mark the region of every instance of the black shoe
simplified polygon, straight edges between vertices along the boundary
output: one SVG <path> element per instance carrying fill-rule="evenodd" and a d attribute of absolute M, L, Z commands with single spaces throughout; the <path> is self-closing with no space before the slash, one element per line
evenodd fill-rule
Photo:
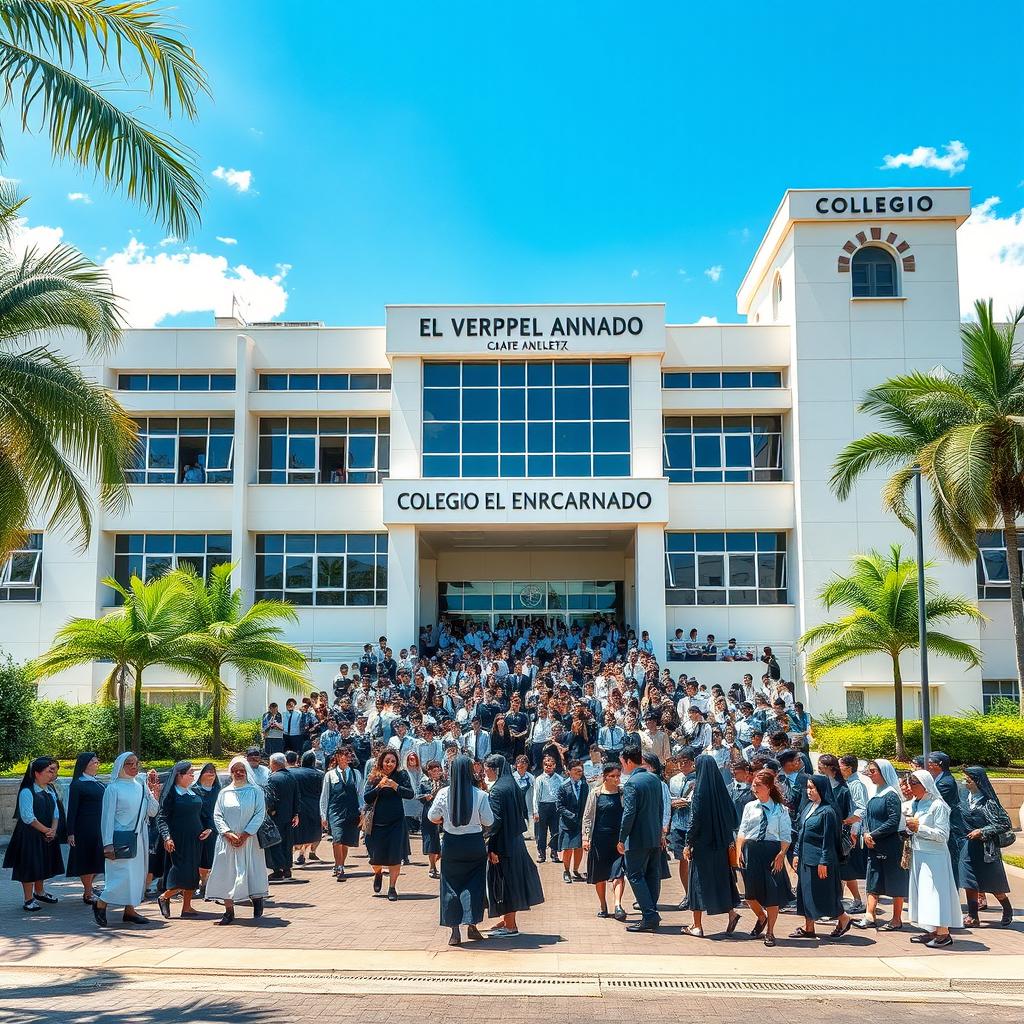
<path fill-rule="evenodd" d="M 683 911 L 689 911 L 689 902 L 688 897 L 684 897 L 678 905 L 677 909 Z"/>
<path fill-rule="evenodd" d="M 292 870 L 287 868 L 284 872 L 284 878 L 289 880 L 292 879 Z"/>
<path fill-rule="evenodd" d="M 35 898 L 23 903 L 23 911 L 30 913 L 39 912 L 42 908 L 36 898 Z"/>
<path fill-rule="evenodd" d="M 428 877 L 435 880 L 439 879 L 440 876 L 438 871 L 432 867 L 428 872 Z"/>
<path fill-rule="evenodd" d="M 253 898 L 252 902 L 253 908 L 253 915 L 254 919 L 258 919 L 262 917 L 264 912 L 264 902 L 263 898 Z"/>
<path fill-rule="evenodd" d="M 411 862 L 410 858 L 406 857 L 407 858 L 403 858 L 403 862 L 402 862 L 404 866 L 410 866 Z"/>
<path fill-rule="evenodd" d="M 305 865 L 306 861 L 305 856 L 300 854 L 296 860 L 296 864 L 300 866 Z"/>
<path fill-rule="evenodd" d="M 467 926 L 467 937 L 474 941 L 482 941 L 484 937 L 479 931 L 477 927 L 471 924 Z"/>
<path fill-rule="evenodd" d="M 563 873 L 563 882 L 571 884 L 573 880 L 571 875 L 569 871 L 565 870 Z"/>
<path fill-rule="evenodd" d="M 629 932 L 656 932 L 658 927 L 658 923 L 652 922 L 639 921 L 627 926 L 625 930 Z"/>
<path fill-rule="evenodd" d="M 609 912 L 605 906 L 598 911 L 597 916 L 598 918 L 605 919 L 609 918 L 610 916 Z"/>
<path fill-rule="evenodd" d="M 542 855 L 541 855 L 537 857 L 537 863 L 541 864 L 546 863 L 546 857 Z"/>
<path fill-rule="evenodd" d="M 373 882 L 373 892 L 378 895 L 382 889 L 382 874 L 375 874 Z"/>
<path fill-rule="evenodd" d="M 936 936 L 926 943 L 927 948 L 937 949 L 942 948 L 947 948 L 953 946 L 954 941 L 951 935 L 947 933 L 945 936 Z"/>
<path fill-rule="evenodd" d="M 397 891 L 394 887 L 389 887 L 387 895 L 387 900 L 391 902 L 396 902 L 399 898 Z"/>
<path fill-rule="evenodd" d="M 320 859 L 315 852 L 310 852 L 309 857 L 308 856 L 309 861 L 320 861 L 321 857 Z"/>
<path fill-rule="evenodd" d="M 285 879 L 283 871 L 275 869 L 271 873 L 269 877 L 269 881 L 281 881 Z"/>
<path fill-rule="evenodd" d="M 99 927 L 108 927 L 108 922 L 106 914 L 106 908 L 100 908 L 95 901 L 92 905 L 94 920 Z"/>
<path fill-rule="evenodd" d="M 761 935 L 767 925 L 768 920 L 767 915 L 765 918 L 759 919 L 751 931 L 750 936 L 755 938 Z"/>
<path fill-rule="evenodd" d="M 912 943 L 926 944 L 936 937 L 936 933 L 932 932 L 925 932 L 911 936 L 909 941 Z"/>
<path fill-rule="evenodd" d="M 620 921 L 625 921 L 627 918 L 626 912 L 620 907 L 617 907 L 615 910 L 613 915 L 615 920 Z"/>
<path fill-rule="evenodd" d="M 57 897 L 47 892 L 36 893 L 34 898 L 41 903 L 50 904 L 57 904 L 59 901 Z"/>
<path fill-rule="evenodd" d="M 158 906 L 161 916 L 169 920 L 171 917 L 171 910 L 170 901 L 162 897 L 158 897 L 157 900 Z"/>
<path fill-rule="evenodd" d="M 136 913 L 129 914 L 125 913 L 122 918 L 125 923 L 128 923 L 142 925 L 147 925 L 151 923 L 151 921 L 144 917 Z"/>
<path fill-rule="evenodd" d="M 219 925 L 229 925 L 233 923 L 234 919 L 234 911 L 233 910 L 226 910 L 220 919 L 214 924 Z"/>
<path fill-rule="evenodd" d="M 999 922 L 1000 926 L 1005 927 L 1012 925 L 1014 913 L 1012 906 L 1007 906 L 1003 908 L 1002 915 Z"/>
<path fill-rule="evenodd" d="M 460 933 L 458 928 L 452 928 L 450 936 L 448 941 L 448 945 L 453 946 L 460 946 L 462 941 Z"/>
<path fill-rule="evenodd" d="M 585 882 L 585 877 L 578 872 L 574 870 L 572 873 L 573 879 L 576 881 Z"/>

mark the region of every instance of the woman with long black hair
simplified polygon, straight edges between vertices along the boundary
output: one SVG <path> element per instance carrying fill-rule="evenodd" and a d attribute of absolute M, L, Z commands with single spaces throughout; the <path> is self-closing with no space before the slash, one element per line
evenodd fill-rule
<path fill-rule="evenodd" d="M 706 754 L 696 757 L 696 775 L 691 801 L 691 813 L 683 855 L 689 864 L 688 895 L 690 909 L 693 913 L 693 925 L 682 927 L 682 934 L 703 938 L 702 920 L 704 912 L 712 915 L 729 914 L 726 934 L 733 933 L 741 918 L 736 909 L 740 902 L 729 854 L 738 824 L 736 809 L 715 760 Z"/>
<path fill-rule="evenodd" d="M 79 877 L 83 886 L 83 902 L 90 906 L 94 901 L 93 886 L 95 876 L 105 872 L 105 862 L 100 828 L 104 785 L 97 777 L 100 763 L 96 752 L 82 752 L 76 760 L 69 790 L 67 813 L 68 850 L 67 877 Z"/>
<path fill-rule="evenodd" d="M 157 815 L 157 827 L 166 853 L 165 868 L 157 901 L 161 915 L 168 920 L 171 915 L 171 898 L 179 892 L 182 897 L 181 917 L 199 916 L 190 903 L 200 880 L 199 870 L 202 842 L 214 832 L 213 816 L 205 812 L 203 798 L 193 791 L 195 776 L 191 761 L 182 761 L 175 764 L 162 790 L 159 811 Z"/>
<path fill-rule="evenodd" d="M 802 813 L 794 846 L 793 865 L 797 872 L 797 911 L 804 917 L 804 925 L 792 932 L 790 938 L 815 938 L 815 924 L 817 919 L 837 919 L 837 924 L 829 935 L 833 938 L 840 938 L 847 933 L 852 925 L 852 918 L 844 910 L 841 899 L 842 885 L 839 869 L 843 856 L 840 821 L 833 801 L 831 780 L 825 774 L 814 774 L 807 782 L 807 804 Z"/>
<path fill-rule="evenodd" d="M 494 818 L 487 792 L 477 787 L 474 780 L 471 759 L 461 754 L 451 765 L 450 784 L 439 791 L 428 812 L 431 821 L 442 828 L 442 849 L 440 879 L 440 923 L 452 929 L 448 945 L 461 945 L 460 927 L 466 924 L 468 938 L 475 940 L 484 938 L 476 926 L 483 920 L 486 882 L 487 852 L 483 837 L 483 827 L 493 825 Z"/>
<path fill-rule="evenodd" d="M 12 879 L 22 884 L 24 898 L 23 910 L 30 913 L 42 910 L 42 904 L 56 904 L 59 898 L 45 891 L 44 880 L 66 873 L 60 846 L 66 835 L 65 811 L 54 784 L 59 768 L 58 762 L 52 757 L 42 756 L 29 763 L 19 786 L 15 817 L 15 828 L 4 858 L 3 867 L 12 869 Z"/>
<path fill-rule="evenodd" d="M 380 894 L 383 870 L 387 869 L 389 876 L 388 900 L 392 902 L 399 900 L 396 886 L 403 860 L 409 849 L 403 801 L 413 799 L 413 792 L 407 772 L 399 768 L 398 755 L 393 749 L 387 748 L 380 753 L 368 777 L 364 800 L 371 818 L 369 828 L 364 824 L 365 840 L 371 866 L 374 872 L 373 893 Z"/>
<path fill-rule="evenodd" d="M 217 769 L 213 763 L 207 763 L 202 766 L 193 789 L 203 802 L 202 812 L 206 821 L 213 824 L 213 813 L 221 786 Z M 211 869 L 216 846 L 217 834 L 215 828 L 211 827 L 210 833 L 201 843 L 199 871 L 200 879 L 199 895 L 204 895 L 205 885 Z"/>

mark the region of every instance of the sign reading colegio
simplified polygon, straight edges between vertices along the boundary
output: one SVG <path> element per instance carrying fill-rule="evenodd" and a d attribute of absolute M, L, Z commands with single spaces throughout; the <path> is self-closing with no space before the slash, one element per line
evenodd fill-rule
<path fill-rule="evenodd" d="M 611 482 L 576 478 L 534 481 L 521 479 L 469 480 L 384 480 L 384 523 L 413 523 L 426 525 L 449 522 L 509 523 L 544 522 L 666 522 L 668 517 L 667 488 L 663 479 L 641 480 L 633 479 Z"/>

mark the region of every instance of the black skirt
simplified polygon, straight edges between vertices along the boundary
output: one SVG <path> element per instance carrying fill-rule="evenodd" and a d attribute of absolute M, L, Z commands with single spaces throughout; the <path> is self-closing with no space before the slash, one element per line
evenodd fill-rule
<path fill-rule="evenodd" d="M 909 898 L 909 870 L 902 868 L 900 862 L 902 856 L 903 840 L 900 835 L 896 834 L 876 841 L 875 848 L 866 850 L 866 860 L 865 889 L 868 894 L 893 898 Z"/>
<path fill-rule="evenodd" d="M 72 787 L 78 787 L 75 803 L 74 835 L 75 845 L 69 846 L 66 873 L 70 877 L 104 873 L 106 866 L 100 828 L 102 801 L 104 787 L 100 783 L 76 781 L 72 783 Z"/>
<path fill-rule="evenodd" d="M 985 842 L 981 840 L 966 840 L 962 848 L 960 866 L 960 882 L 962 887 L 984 893 L 1001 894 L 1008 893 L 1010 889 L 1004 865 L 998 848 L 996 848 L 996 859 L 988 863 L 984 859 Z"/>
<path fill-rule="evenodd" d="M 425 814 L 421 817 L 421 828 L 422 852 L 424 855 L 437 854 L 441 854 L 441 843 L 439 827 L 429 820 Z"/>
<path fill-rule="evenodd" d="M 374 866 L 387 866 L 400 865 L 409 851 L 409 846 L 405 820 L 404 816 L 389 824 L 379 824 L 375 822 L 371 831 L 365 838 L 370 864 Z"/>
<path fill-rule="evenodd" d="M 839 872 L 835 867 L 830 867 L 826 879 L 818 878 L 818 866 L 808 864 L 802 859 L 798 865 L 797 904 L 797 913 L 812 921 L 822 919 L 836 919 L 844 912 L 841 900 L 842 884 Z"/>
<path fill-rule="evenodd" d="M 862 840 L 858 836 L 858 841 L 851 849 L 846 859 L 840 866 L 840 878 L 844 881 L 852 881 L 866 878 L 867 865 L 866 850 L 862 844 Z"/>
<path fill-rule="evenodd" d="M 479 923 L 483 920 L 488 859 L 482 833 L 460 835 L 444 832 L 442 840 L 442 853 L 440 875 L 440 924 L 449 927 Z"/>
<path fill-rule="evenodd" d="M 12 869 L 12 879 L 17 882 L 35 882 L 65 874 L 65 868 L 60 845 L 56 838 L 48 843 L 39 830 L 23 824 L 20 820 L 16 822 L 14 831 L 3 860 L 3 867 Z"/>
<path fill-rule="evenodd" d="M 529 909 L 544 902 L 544 895 L 538 871 L 520 835 L 512 840 L 510 852 L 500 857 L 497 865 L 487 862 L 487 890 L 490 917 L 496 917 Z"/>
<path fill-rule="evenodd" d="M 740 903 L 733 870 L 729 863 L 727 851 L 718 849 L 692 848 L 687 891 L 690 909 L 714 915 L 729 913 Z"/>
<path fill-rule="evenodd" d="M 166 822 L 175 847 L 173 852 L 165 853 L 162 887 L 166 890 L 196 888 L 200 881 L 199 870 L 201 861 L 199 836 L 203 828 L 201 817 L 202 811 L 202 799 L 190 792 L 177 796 L 170 808 L 161 811 L 161 820 Z"/>
<path fill-rule="evenodd" d="M 744 868 L 743 866 L 744 897 L 767 907 L 777 907 L 785 905 L 791 898 L 792 893 L 785 866 L 777 873 L 772 870 L 772 864 L 781 849 L 781 843 L 776 840 L 747 840 L 743 846 Z"/>

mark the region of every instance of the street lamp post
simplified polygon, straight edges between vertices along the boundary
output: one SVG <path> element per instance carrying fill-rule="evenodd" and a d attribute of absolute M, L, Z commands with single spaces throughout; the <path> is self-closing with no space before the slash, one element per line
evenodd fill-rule
<path fill-rule="evenodd" d="M 925 609 L 924 530 L 922 503 L 922 473 L 920 465 L 915 465 L 913 469 L 915 486 L 916 521 L 915 526 L 916 555 L 918 571 L 917 589 L 918 593 L 919 642 L 920 660 L 922 731 L 922 752 L 926 763 L 931 750 L 930 733 L 930 701 L 927 641 L 927 625 Z"/>

